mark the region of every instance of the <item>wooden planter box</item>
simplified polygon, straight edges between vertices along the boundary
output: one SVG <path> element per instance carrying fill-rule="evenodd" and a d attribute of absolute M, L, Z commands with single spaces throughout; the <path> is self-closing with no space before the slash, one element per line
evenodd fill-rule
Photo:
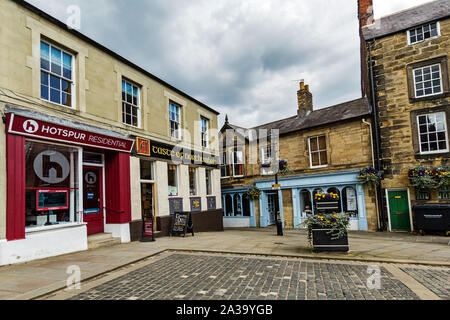
<path fill-rule="evenodd" d="M 349 250 L 348 236 L 347 233 L 342 237 L 333 241 L 333 234 L 327 234 L 332 230 L 330 229 L 312 228 L 313 252 L 324 252 L 328 251 L 337 252 L 348 252 Z"/>
<path fill-rule="evenodd" d="M 318 201 L 317 200 L 316 205 L 317 210 L 338 210 L 340 202 L 338 201 Z"/>

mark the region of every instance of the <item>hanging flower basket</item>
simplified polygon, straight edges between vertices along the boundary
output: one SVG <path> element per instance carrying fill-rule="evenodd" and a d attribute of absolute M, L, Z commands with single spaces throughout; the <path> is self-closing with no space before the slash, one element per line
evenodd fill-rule
<path fill-rule="evenodd" d="M 435 171 L 435 177 L 437 178 L 438 182 L 438 186 L 439 188 L 444 187 L 450 187 L 450 167 L 446 166 L 447 167 L 439 167 L 435 168 L 434 173 Z"/>
<path fill-rule="evenodd" d="M 376 188 L 380 183 L 382 179 L 383 171 L 379 171 L 370 166 L 368 166 L 361 170 L 358 177 L 363 183 L 368 185 L 370 187 Z"/>
<path fill-rule="evenodd" d="M 253 186 L 249 188 L 246 194 L 247 197 L 253 200 L 258 200 L 261 196 L 261 191 L 257 188 L 254 186 Z"/>
<path fill-rule="evenodd" d="M 279 173 L 283 175 L 286 175 L 290 173 L 291 172 L 289 168 L 288 167 L 288 161 L 286 160 L 280 160 L 279 163 Z"/>
<path fill-rule="evenodd" d="M 428 167 L 421 166 L 417 166 L 416 168 L 410 169 L 408 173 L 411 185 L 420 190 L 428 190 L 438 188 L 440 183 L 438 176 L 437 171 L 432 169 Z"/>

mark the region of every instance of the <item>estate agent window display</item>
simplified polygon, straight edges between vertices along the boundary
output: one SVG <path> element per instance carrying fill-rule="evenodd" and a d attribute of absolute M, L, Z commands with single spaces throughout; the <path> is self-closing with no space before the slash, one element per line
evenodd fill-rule
<path fill-rule="evenodd" d="M 31 141 L 26 141 L 26 214 L 25 225 L 26 229 L 77 222 L 79 217 L 76 209 L 79 204 L 79 157 L 80 149 L 76 148 Z"/>

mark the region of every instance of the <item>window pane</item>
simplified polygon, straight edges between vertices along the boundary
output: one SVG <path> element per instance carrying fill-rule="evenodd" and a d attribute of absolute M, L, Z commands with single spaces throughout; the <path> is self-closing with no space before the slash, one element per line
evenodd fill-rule
<path fill-rule="evenodd" d="M 319 150 L 318 149 L 318 143 L 317 138 L 311 138 L 310 141 L 310 147 L 312 152 L 315 151 Z"/>
<path fill-rule="evenodd" d="M 326 151 L 324 152 L 320 152 L 320 164 L 322 165 L 326 165 L 328 164 L 327 159 L 327 155 Z"/>
<path fill-rule="evenodd" d="M 319 150 L 326 150 L 326 140 L 325 136 L 321 136 L 320 138 L 319 136 Z"/>
<path fill-rule="evenodd" d="M 56 74 L 61 75 L 61 51 L 53 47 L 51 47 L 51 71 Z"/>
<path fill-rule="evenodd" d="M 65 80 L 61 80 L 61 87 L 62 91 L 63 91 L 70 94 L 71 92 L 71 84 L 67 81 Z"/>
<path fill-rule="evenodd" d="M 168 165 L 168 182 L 169 192 L 169 196 L 176 196 L 178 195 L 177 182 L 176 174 L 177 168 L 175 165 Z"/>
<path fill-rule="evenodd" d="M 55 103 L 60 104 L 61 102 L 61 92 L 59 90 L 51 89 L 50 90 L 50 101 L 51 101 Z"/>
<path fill-rule="evenodd" d="M 62 95 L 62 104 L 70 107 L 71 105 L 71 95 L 69 94 L 67 94 L 63 92 Z"/>
<path fill-rule="evenodd" d="M 196 184 L 196 168 L 191 168 L 190 166 L 189 171 L 189 182 L 190 194 L 191 196 L 196 195 L 197 195 Z"/>
<path fill-rule="evenodd" d="M 49 88 L 46 86 L 41 86 L 41 98 L 47 100 L 49 99 Z"/>
<path fill-rule="evenodd" d="M 61 88 L 61 82 L 60 78 L 56 77 L 52 75 L 50 75 L 50 87 L 60 90 Z"/>
<path fill-rule="evenodd" d="M 43 72 L 41 72 L 41 85 L 43 85 L 48 86 L 49 82 L 49 75 L 47 73 Z"/>
<path fill-rule="evenodd" d="M 153 171 L 153 163 L 152 161 L 144 160 L 141 159 L 140 162 L 140 176 L 142 180 L 154 180 Z"/>
<path fill-rule="evenodd" d="M 312 162 L 312 166 L 318 166 L 320 165 L 319 160 L 319 154 L 317 153 L 312 153 L 311 156 Z"/>

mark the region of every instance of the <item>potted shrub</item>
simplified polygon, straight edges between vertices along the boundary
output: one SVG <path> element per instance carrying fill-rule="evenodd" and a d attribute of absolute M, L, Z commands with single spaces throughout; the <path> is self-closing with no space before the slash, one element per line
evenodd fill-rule
<path fill-rule="evenodd" d="M 338 210 L 339 208 L 339 204 L 340 198 L 338 194 L 334 193 L 330 192 L 332 193 L 317 193 L 314 198 L 316 203 L 316 206 L 317 210 Z"/>
<path fill-rule="evenodd" d="M 408 174 L 412 187 L 413 185 L 416 189 L 423 190 L 428 190 L 436 188 L 439 186 L 439 179 L 436 171 L 428 167 L 422 166 L 418 166 L 409 170 Z"/>
<path fill-rule="evenodd" d="M 338 214 L 335 213 L 331 214 L 327 214 L 315 216 L 311 215 L 301 224 L 306 227 L 308 231 L 308 242 L 313 248 L 313 252 L 335 251 L 340 252 L 348 252 L 349 250 L 348 236 L 347 232 L 350 219 L 344 214 Z"/>
<path fill-rule="evenodd" d="M 362 180 L 364 184 L 366 184 L 370 187 L 375 188 L 379 185 L 382 178 L 383 171 L 379 171 L 374 168 L 370 166 L 369 166 L 362 169 L 359 174 L 358 179 Z"/>

